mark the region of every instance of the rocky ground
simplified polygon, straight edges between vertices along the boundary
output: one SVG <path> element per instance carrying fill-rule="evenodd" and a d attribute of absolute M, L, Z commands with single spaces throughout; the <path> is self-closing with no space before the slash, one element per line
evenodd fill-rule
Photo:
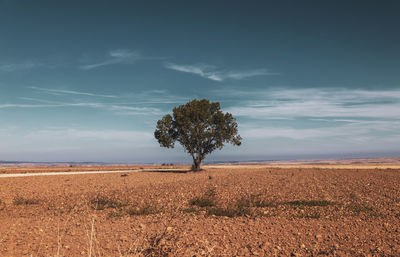
<path fill-rule="evenodd" d="M 0 178 L 0 256 L 252 256 L 400 256 L 400 170 L 396 168 L 372 168 L 364 169 L 342 168 L 326 168 L 251 166 L 237 166 L 233 167 L 206 167 L 205 171 L 194 173 L 150 172 L 29 177 L 19 178 Z"/>

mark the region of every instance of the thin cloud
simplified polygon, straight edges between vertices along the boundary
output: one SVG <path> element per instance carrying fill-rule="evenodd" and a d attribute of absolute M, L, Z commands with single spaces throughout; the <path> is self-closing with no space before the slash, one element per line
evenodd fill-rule
<path fill-rule="evenodd" d="M 30 61 L 24 61 L 26 62 L 16 63 L 7 63 L 0 64 L 0 71 L 3 72 L 12 72 L 17 71 L 28 70 L 39 67 L 43 66 L 45 66 L 41 63 Z"/>
<path fill-rule="evenodd" d="M 109 55 L 109 59 L 96 63 L 88 64 L 80 66 L 80 69 L 85 70 L 89 70 L 101 67 L 115 64 L 128 63 L 133 63 L 139 60 L 146 59 L 146 58 L 142 56 L 139 52 L 130 50 L 128 49 L 117 49 L 119 50 L 114 50 L 109 52 L 108 55 Z"/>
<path fill-rule="evenodd" d="M 61 95 L 70 94 L 75 95 L 79 95 L 96 97 L 115 98 L 117 98 L 117 96 L 113 95 L 107 95 L 99 94 L 84 92 L 69 90 L 51 89 L 47 88 L 35 87 L 28 87 L 28 88 L 43 92 L 50 94 Z"/>
<path fill-rule="evenodd" d="M 61 105 L 43 104 L 0 104 L 0 109 L 11 108 L 43 108 L 56 107 L 60 107 Z"/>
<path fill-rule="evenodd" d="M 230 97 L 234 100 L 241 104 L 231 106 L 225 109 L 235 115 L 258 119 L 262 119 L 270 117 L 274 117 L 297 118 L 301 117 L 316 118 L 327 118 L 331 119 L 336 118 L 369 118 L 376 119 L 380 118 L 393 119 L 400 119 L 400 90 L 375 91 L 343 89 L 339 90 L 323 89 L 270 89 L 268 90 L 258 90 L 252 91 L 248 90 L 214 91 L 216 95 L 222 94 L 226 97 Z"/>
<path fill-rule="evenodd" d="M 29 138 L 36 138 L 40 139 L 51 138 L 55 139 L 57 138 L 61 139 L 66 137 L 72 140 L 80 140 L 84 139 L 91 140 L 97 140 L 124 141 L 128 140 L 131 141 L 136 141 L 142 139 L 148 140 L 153 138 L 153 133 L 146 131 L 135 131 L 113 130 L 86 130 L 66 128 L 62 128 L 58 129 L 48 129 L 30 132 L 27 136 Z"/>
<path fill-rule="evenodd" d="M 321 127 L 309 124 L 310 127 L 299 127 L 294 123 L 290 125 L 280 126 L 272 126 L 270 125 L 262 126 L 256 123 L 246 123 L 241 125 L 240 133 L 244 138 L 251 139 L 261 139 L 284 138 L 294 140 L 332 140 L 332 142 L 340 141 L 346 144 L 355 143 L 368 143 L 374 140 L 381 141 L 384 139 L 398 138 L 398 130 L 400 125 L 400 121 L 369 121 L 345 120 L 345 123 L 331 123 Z"/>
<path fill-rule="evenodd" d="M 112 103 L 90 102 L 75 102 L 71 103 L 55 102 L 38 99 L 32 98 L 28 98 L 20 97 L 19 99 L 37 102 L 39 102 L 42 104 L 25 104 L 27 103 L 19 104 L 0 104 L 0 109 L 13 108 L 57 108 L 68 107 L 72 108 L 83 107 L 102 110 L 111 112 L 120 115 L 159 115 L 163 112 L 158 108 L 148 107 L 142 107 L 132 106 L 128 103 Z"/>
<path fill-rule="evenodd" d="M 223 111 L 228 111 L 239 119 L 239 131 L 249 144 L 257 144 L 253 147 L 260 147 L 257 142 L 268 139 L 274 150 L 271 155 L 280 151 L 284 153 L 314 152 L 373 151 L 390 151 L 395 150 L 400 138 L 398 134 L 400 127 L 400 90 L 364 90 L 342 89 L 276 89 L 242 90 L 214 90 L 212 94 L 226 98 L 221 102 L 229 104 Z M 269 122 L 276 117 L 281 118 L 287 118 L 289 120 Z"/>
<path fill-rule="evenodd" d="M 274 73 L 270 73 L 265 69 L 260 69 L 240 71 L 225 71 L 217 69 L 217 67 L 210 65 L 205 64 L 185 65 L 181 65 L 173 63 L 165 63 L 164 66 L 165 68 L 181 72 L 194 74 L 207 79 L 220 82 L 228 79 L 235 80 L 240 80 L 256 76 L 274 75 Z"/>
<path fill-rule="evenodd" d="M 347 125 L 324 127 L 313 128 L 309 128 L 281 127 L 272 127 L 268 126 L 264 127 L 251 126 L 247 125 L 244 129 L 242 129 L 240 134 L 245 138 L 253 139 L 272 138 L 287 138 L 295 140 L 301 140 L 321 138 L 335 138 L 335 140 L 353 138 L 353 139 L 358 137 L 363 136 L 364 138 L 369 136 L 371 132 L 378 130 L 382 130 L 380 126 L 372 124 L 368 125 L 364 124 L 345 124 Z"/>
<path fill-rule="evenodd" d="M 154 115 L 158 115 L 161 113 L 160 109 L 156 108 L 146 107 L 136 107 L 132 106 L 116 105 L 111 105 L 107 106 L 103 106 L 103 108 L 105 108 L 110 111 L 114 111 L 122 115 L 148 115 L 152 114 Z"/>
<path fill-rule="evenodd" d="M 118 96 L 114 95 L 108 95 L 92 93 L 78 91 L 66 90 L 53 89 L 36 87 L 26 87 L 32 89 L 49 94 L 58 96 L 62 96 L 70 94 L 73 95 L 77 95 L 97 97 L 114 98 L 120 100 L 124 99 L 131 101 L 126 104 L 130 104 L 133 102 L 136 104 L 145 104 L 149 105 L 156 104 L 181 104 L 186 102 L 191 98 L 187 97 L 178 96 L 170 93 L 168 90 L 162 89 L 146 90 L 146 91 L 131 93 L 127 93 Z M 19 99 L 26 100 L 30 100 L 39 102 L 54 103 L 59 103 L 46 100 L 34 98 L 24 97 L 19 97 Z"/>

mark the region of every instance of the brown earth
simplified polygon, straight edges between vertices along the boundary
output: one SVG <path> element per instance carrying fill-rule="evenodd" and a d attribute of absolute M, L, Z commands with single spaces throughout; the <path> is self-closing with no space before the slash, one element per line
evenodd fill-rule
<path fill-rule="evenodd" d="M 205 171 L 194 173 L 169 173 L 149 172 L 110 174 L 69 175 L 11 178 L 0 178 L 0 256 L 249 256 L 253 255 L 264 256 L 400 256 L 400 170 L 394 167 L 382 168 L 357 169 L 350 166 L 346 168 L 274 167 L 260 166 L 206 167 Z"/>

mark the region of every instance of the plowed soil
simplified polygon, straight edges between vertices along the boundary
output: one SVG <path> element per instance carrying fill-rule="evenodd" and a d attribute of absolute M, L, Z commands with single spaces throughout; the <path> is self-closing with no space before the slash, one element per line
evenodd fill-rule
<path fill-rule="evenodd" d="M 70 175 L 10 178 L 0 178 L 0 256 L 311 256 L 400 256 L 400 170 L 396 168 L 360 168 L 346 167 L 332 168 L 316 167 L 225 166 L 221 167 L 206 167 L 204 171 L 195 173 L 149 172 L 110 174 Z M 40 169 L 25 172 L 44 171 Z"/>

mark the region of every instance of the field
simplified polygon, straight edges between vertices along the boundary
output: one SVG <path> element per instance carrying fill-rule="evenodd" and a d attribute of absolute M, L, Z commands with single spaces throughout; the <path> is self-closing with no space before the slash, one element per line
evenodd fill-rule
<path fill-rule="evenodd" d="M 13 178 L 0 178 L 0 256 L 251 256 L 400 256 L 400 165 L 291 165 L 205 166 L 205 171 L 194 173 L 152 172 L 27 177 Z M 58 167 L 54 168 L 2 168 L 0 173 L 86 170 L 82 168 Z M 110 170 L 110 167 L 96 167 L 96 169 Z M 118 167 L 126 169 L 136 169 L 142 167 Z"/>

